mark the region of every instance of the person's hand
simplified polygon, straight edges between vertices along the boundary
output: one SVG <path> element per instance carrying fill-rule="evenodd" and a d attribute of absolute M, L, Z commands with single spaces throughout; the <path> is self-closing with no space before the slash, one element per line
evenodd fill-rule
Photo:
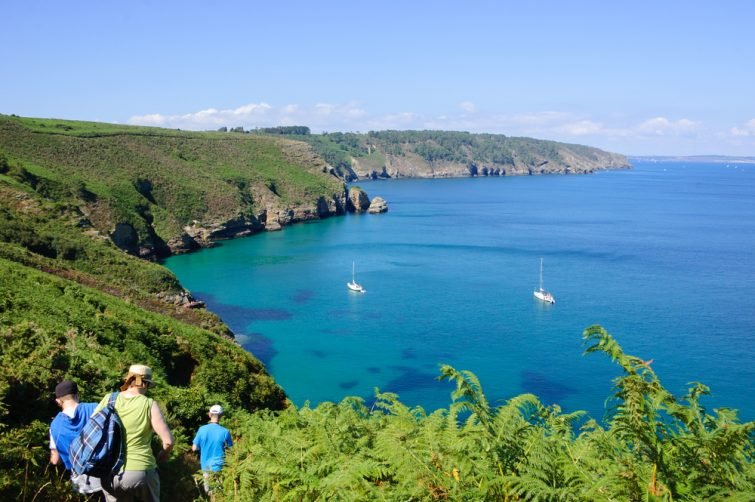
<path fill-rule="evenodd" d="M 163 448 L 163 450 L 158 453 L 157 459 L 158 463 L 168 459 L 170 455 L 170 452 L 172 448 L 172 444 L 165 445 L 164 443 Z"/>

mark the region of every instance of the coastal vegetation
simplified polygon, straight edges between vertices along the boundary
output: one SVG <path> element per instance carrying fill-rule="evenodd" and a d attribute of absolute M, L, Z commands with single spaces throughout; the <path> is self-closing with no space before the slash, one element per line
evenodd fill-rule
<path fill-rule="evenodd" d="M 754 422 L 740 423 L 732 409 L 707 410 L 702 403 L 708 387 L 694 383 L 687 396 L 673 397 L 661 384 L 647 361 L 626 354 L 600 326 L 586 330 L 587 353 L 605 353 L 622 368 L 607 420 L 600 422 L 541 403 L 535 395 L 516 396 L 500 407 L 490 406 L 475 375 L 443 365 L 440 376 L 457 384 L 449 408 L 430 412 L 402 404 L 398 395 L 377 392 L 374 403 L 355 398 L 296 409 L 256 357 L 237 345 L 228 327 L 212 313 L 196 306 L 173 274 L 153 259 L 221 238 L 345 211 L 346 190 L 326 152 L 375 166 L 404 156 L 438 164 L 469 161 L 461 153 L 488 159 L 524 158 L 519 145 L 512 151 L 493 145 L 473 153 L 486 140 L 484 135 L 427 132 L 337 133 L 313 135 L 301 127 L 246 134 L 242 131 L 201 133 L 108 124 L 0 116 L 0 498 L 7 500 L 76 500 L 63 471 L 48 465 L 48 425 L 57 410 L 52 397 L 55 384 L 65 377 L 78 381 L 84 401 L 95 401 L 116 388 L 129 365 L 136 362 L 152 366 L 157 384 L 150 393 L 163 407 L 177 441 L 174 456 L 160 467 L 162 490 L 172 500 L 200 499 L 197 458 L 189 452 L 191 438 L 212 404 L 222 404 L 236 443 L 217 482 L 217 499 L 230 500 L 673 500 L 750 500 L 755 487 L 752 461 Z M 541 143 L 528 154 L 534 159 L 565 155 L 561 146 Z"/>
<path fill-rule="evenodd" d="M 285 407 L 285 394 L 253 356 L 228 340 L 206 329 L 145 309 L 109 293 L 0 257 L 0 498 L 5 500 L 32 499 L 36 493 L 41 500 L 65 500 L 73 497 L 63 472 L 48 466 L 48 429 L 50 421 L 57 411 L 52 390 L 65 377 L 79 382 L 83 400 L 97 402 L 107 393 L 116 389 L 130 364 L 136 361 L 153 367 L 157 384 L 151 394 L 167 410 L 167 419 L 177 439 L 177 455 L 161 468 L 164 490 L 180 495 L 180 500 L 192 500 L 196 491 L 190 475 L 197 468 L 195 459 L 187 453 L 192 435 L 202 422 L 208 407 L 218 402 L 238 410 L 279 409 Z"/>
<path fill-rule="evenodd" d="M 504 405 L 494 407 L 487 401 L 480 382 L 473 373 L 441 365 L 439 378 L 456 383 L 450 406 L 431 412 L 402 404 L 397 395 L 377 392 L 373 404 L 354 397 L 335 402 L 243 416 L 236 425 L 241 437 L 230 453 L 228 464 L 217 481 L 224 500 L 589 500 L 710 500 L 751 500 L 755 489 L 755 470 L 752 463 L 755 422 L 739 423 L 734 409 L 707 410 L 702 402 L 709 389 L 701 383 L 692 383 L 687 394 L 677 398 L 665 389 L 647 361 L 624 353 L 619 344 L 599 325 L 584 330 L 586 353 L 603 353 L 619 365 L 623 373 L 617 380 L 605 423 L 594 420 L 579 412 L 565 413 L 556 405 L 544 405 L 536 396 L 528 394 L 511 397 Z"/>
<path fill-rule="evenodd" d="M 250 133 L 287 136 L 306 142 L 332 166 L 338 175 L 349 181 L 362 178 L 422 177 L 524 175 L 556 173 L 564 174 L 593 172 L 601 169 L 630 167 L 624 156 L 581 145 L 568 144 L 551 141 L 491 134 L 475 134 L 452 131 L 371 131 L 365 134 L 337 132 L 333 133 L 313 134 L 306 127 L 293 126 L 256 129 Z"/>

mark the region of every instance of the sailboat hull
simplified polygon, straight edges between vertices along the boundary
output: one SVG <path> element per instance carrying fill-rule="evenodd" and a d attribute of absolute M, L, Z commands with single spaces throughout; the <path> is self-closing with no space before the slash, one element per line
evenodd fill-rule
<path fill-rule="evenodd" d="M 546 303 L 553 304 L 555 304 L 555 300 L 554 298 L 549 292 L 545 291 L 534 291 L 533 295 L 538 299 Z"/>
<path fill-rule="evenodd" d="M 365 292 L 364 288 L 360 285 L 358 283 L 352 282 L 348 282 L 347 284 L 347 288 L 352 291 L 359 292 Z"/>

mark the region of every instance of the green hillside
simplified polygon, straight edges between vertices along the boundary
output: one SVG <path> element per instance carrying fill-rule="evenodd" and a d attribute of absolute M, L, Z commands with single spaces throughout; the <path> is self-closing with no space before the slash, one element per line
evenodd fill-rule
<path fill-rule="evenodd" d="M 588 146 L 522 137 L 513 137 L 497 134 L 475 134 L 452 131 L 371 131 L 366 134 L 335 132 L 337 133 L 311 134 L 308 128 L 299 126 L 258 129 L 250 132 L 260 134 L 273 134 L 305 141 L 333 167 L 335 173 L 349 181 L 364 178 L 489 176 L 592 173 L 597 170 L 627 168 L 631 165 L 625 156 Z"/>
<path fill-rule="evenodd" d="M 193 133 L 174 130 L 95 123 L 0 116 L 0 149 L 10 167 L 9 175 L 48 199 L 69 202 L 79 207 L 87 224 L 133 254 L 145 256 L 169 254 L 171 248 L 196 247 L 207 242 L 190 242 L 194 236 L 187 235 L 186 227 L 193 224 L 199 231 L 232 225 L 224 235 L 222 227 L 218 237 L 228 237 L 241 232 L 251 232 L 304 219 L 323 217 L 344 212 L 344 184 L 334 177 L 323 174 L 325 165 L 306 144 L 281 138 L 227 133 Z"/>

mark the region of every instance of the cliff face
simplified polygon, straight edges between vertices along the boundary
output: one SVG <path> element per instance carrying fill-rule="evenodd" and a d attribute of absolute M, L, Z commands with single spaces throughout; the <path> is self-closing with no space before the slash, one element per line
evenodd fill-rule
<path fill-rule="evenodd" d="M 497 162 L 489 160 L 474 160 L 474 156 L 461 160 L 429 160 L 415 153 L 406 153 L 402 155 L 388 154 L 383 155 L 384 160 L 378 165 L 371 159 L 351 157 L 352 180 L 361 179 L 398 178 L 404 177 L 413 178 L 442 178 L 453 177 L 486 176 L 538 175 L 549 174 L 587 174 L 602 170 L 631 168 L 626 156 L 586 147 L 574 149 L 567 145 L 558 146 L 556 158 L 550 158 L 537 154 L 524 157 L 513 157 L 509 162 Z"/>
<path fill-rule="evenodd" d="M 367 134 L 341 133 L 327 133 L 322 135 L 298 136 L 309 143 L 330 163 L 332 172 L 347 181 L 369 178 L 417 177 L 422 178 L 451 177 L 590 173 L 602 169 L 630 168 L 630 164 L 625 156 L 586 146 L 529 138 L 520 138 L 489 134 L 476 134 L 448 131 L 372 131 Z"/>
<path fill-rule="evenodd" d="M 167 242 L 170 252 L 175 253 L 187 252 L 200 248 L 213 246 L 216 241 L 251 235 L 259 232 L 281 230 L 283 226 L 290 225 L 294 223 L 325 218 L 335 215 L 343 214 L 347 211 L 346 191 L 334 193 L 327 197 L 321 196 L 314 200 L 307 203 L 292 206 L 282 204 L 274 198 L 268 198 L 259 211 L 250 215 L 240 215 L 229 218 L 211 218 L 201 222 L 196 220 L 184 227 L 182 233 L 173 237 Z"/>

